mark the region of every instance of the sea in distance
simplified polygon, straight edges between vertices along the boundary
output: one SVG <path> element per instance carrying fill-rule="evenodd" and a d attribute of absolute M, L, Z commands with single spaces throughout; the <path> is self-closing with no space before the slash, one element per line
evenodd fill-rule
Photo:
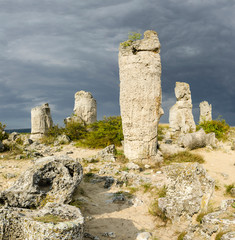
<path fill-rule="evenodd" d="M 15 132 L 20 133 L 31 133 L 31 128 L 27 128 L 23 129 L 5 129 L 6 132 L 9 133 Z"/>

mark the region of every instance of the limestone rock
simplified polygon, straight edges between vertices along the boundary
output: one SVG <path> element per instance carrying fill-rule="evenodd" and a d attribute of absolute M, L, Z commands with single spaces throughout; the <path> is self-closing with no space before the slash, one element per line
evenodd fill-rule
<path fill-rule="evenodd" d="M 199 131 L 192 133 L 188 133 L 184 135 L 181 135 L 178 140 L 178 144 L 183 147 L 192 150 L 192 149 L 201 148 L 209 145 L 213 147 L 217 146 L 216 145 L 215 140 L 215 134 L 213 133 L 206 134 L 204 130 L 202 129 L 199 130 Z"/>
<path fill-rule="evenodd" d="M 211 103 L 209 106 L 209 103 L 206 101 L 202 101 L 204 102 L 201 102 L 199 106 L 200 108 L 200 117 L 199 122 L 207 121 L 211 121 L 212 119 L 212 107 Z"/>
<path fill-rule="evenodd" d="M 168 177 L 168 182 L 167 186 L 166 197 L 162 198 L 159 198 L 158 203 L 159 207 L 167 217 L 173 221 L 179 220 L 181 216 L 185 216 L 189 218 L 200 211 L 206 211 L 207 209 L 208 203 L 213 193 L 214 189 L 214 180 L 209 177 L 206 172 L 202 165 L 195 163 L 186 163 L 182 164 L 176 164 L 165 167 L 164 171 L 165 171 Z"/>
<path fill-rule="evenodd" d="M 235 200 L 233 199 L 229 199 L 231 200 L 226 200 L 222 201 L 221 205 L 220 210 L 205 215 L 202 219 L 202 223 L 199 225 L 191 225 L 187 232 L 187 233 L 184 238 L 184 239 L 189 240 L 199 239 L 206 240 L 211 240 L 212 238 L 212 234 L 216 235 L 220 232 L 224 232 L 220 239 L 223 240 L 221 239 L 227 240 L 234 239 L 235 235 L 234 229 L 235 223 L 235 211 L 232 205 L 235 204 Z"/>
<path fill-rule="evenodd" d="M 47 202 L 67 203 L 71 201 L 72 195 L 82 178 L 83 174 L 82 167 L 80 163 L 67 156 L 54 156 L 52 157 L 48 157 L 42 158 L 37 160 L 34 166 L 31 167 L 22 174 L 12 187 L 0 193 L 0 202 L 9 206 L 16 207 L 30 208 L 39 206 Z"/>
<path fill-rule="evenodd" d="M 31 134 L 30 138 L 33 140 L 37 140 L 39 139 L 46 134 L 49 128 L 53 126 L 53 123 L 50 111 L 49 105 L 50 104 L 46 103 L 41 106 L 36 107 L 31 110 Z"/>
<path fill-rule="evenodd" d="M 161 72 L 160 45 L 157 33 L 153 31 L 146 31 L 144 34 L 144 39 L 135 41 L 129 46 L 125 47 L 120 44 L 119 53 L 119 64 L 120 86 L 120 103 L 124 140 L 124 153 L 127 158 L 131 160 L 142 159 L 157 159 L 157 131 L 159 120 L 163 112 L 161 105 Z"/>
<path fill-rule="evenodd" d="M 169 155 L 176 154 L 180 152 L 185 151 L 185 149 L 181 147 L 180 147 L 176 144 L 166 144 L 162 143 L 161 145 L 160 143 L 160 149 L 163 155 L 164 154 Z"/>
<path fill-rule="evenodd" d="M 74 112 L 75 116 L 73 117 L 75 121 L 75 118 L 79 121 L 89 124 L 93 123 L 97 121 L 97 107 L 96 100 L 95 100 L 90 92 L 81 91 L 77 91 L 75 95 L 75 99 Z"/>
<path fill-rule="evenodd" d="M 186 133 L 190 131 L 194 131 L 196 130 L 196 126 L 194 120 L 192 112 L 192 106 L 191 93 L 190 89 L 189 84 L 182 82 L 176 82 L 175 93 L 177 100 L 176 104 L 175 105 L 171 107 L 169 114 L 169 121 L 170 127 L 173 133 Z"/>
<path fill-rule="evenodd" d="M 143 233 L 139 233 L 137 236 L 136 240 L 150 240 L 152 236 L 151 233 L 147 232 L 141 232 Z"/>
<path fill-rule="evenodd" d="M 46 240 L 50 239 L 65 240 L 82 240 L 83 238 L 84 220 L 79 209 L 73 206 L 63 204 L 51 203 L 47 203 L 45 207 L 39 210 L 33 210 L 18 208 L 4 208 L 0 209 L 0 239 L 9 240 L 17 239 L 24 240 Z M 51 217 L 50 221 L 48 217 Z"/>

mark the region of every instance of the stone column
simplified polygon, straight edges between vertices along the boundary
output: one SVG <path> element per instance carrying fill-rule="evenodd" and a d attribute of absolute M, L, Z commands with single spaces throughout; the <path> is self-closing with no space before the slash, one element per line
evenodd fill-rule
<path fill-rule="evenodd" d="M 176 82 L 175 92 L 176 100 L 177 98 L 176 104 L 171 107 L 169 114 L 169 122 L 171 130 L 174 133 L 186 133 L 192 131 L 193 133 L 196 129 L 196 126 L 194 120 L 192 112 L 192 106 L 191 93 L 189 84 L 182 82 Z"/>
<path fill-rule="evenodd" d="M 201 102 L 199 106 L 200 108 L 200 117 L 199 122 L 207 121 L 211 121 L 212 119 L 212 107 L 211 103 L 209 106 L 209 103 L 206 101 L 202 101 L 204 102 Z"/>
<path fill-rule="evenodd" d="M 127 158 L 131 160 L 144 159 L 148 159 L 157 160 L 157 129 L 160 118 L 163 113 L 161 106 L 161 100 L 162 96 L 161 91 L 161 70 L 160 47 L 160 43 L 156 32 L 148 30 L 144 34 L 144 39 L 135 41 L 126 46 L 124 44 L 120 44 L 119 53 L 119 64 L 120 86 L 120 106 L 124 138 L 124 153 Z"/>
<path fill-rule="evenodd" d="M 87 124 L 89 124 L 93 123 L 97 121 L 97 107 L 96 100 L 95 100 L 90 92 L 80 91 L 79 91 L 75 93 L 75 99 L 74 112 L 75 116 L 72 119 L 76 121 L 76 120 L 81 121 Z"/>
<path fill-rule="evenodd" d="M 47 103 L 46 103 L 41 106 L 38 106 L 32 109 L 31 112 L 31 134 L 30 138 L 33 140 L 35 140 L 39 139 L 46 134 L 49 128 L 53 126 L 53 123 L 52 118 L 50 112 L 49 104 Z"/>

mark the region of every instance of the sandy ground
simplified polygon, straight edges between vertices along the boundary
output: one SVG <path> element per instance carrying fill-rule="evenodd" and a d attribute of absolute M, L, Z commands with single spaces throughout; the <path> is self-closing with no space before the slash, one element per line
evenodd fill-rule
<path fill-rule="evenodd" d="M 186 225 L 182 224 L 168 224 L 164 226 L 160 219 L 154 217 L 148 213 L 149 206 L 154 197 L 149 193 L 144 194 L 141 190 L 135 193 L 134 204 L 130 204 L 129 199 L 123 203 L 113 203 L 111 200 L 114 193 L 121 190 L 126 191 L 126 189 L 122 189 L 115 187 L 108 189 L 103 188 L 104 182 L 95 183 L 83 181 L 78 188 L 75 197 L 81 204 L 81 210 L 86 220 L 85 231 L 95 236 L 97 236 L 102 240 L 111 238 L 104 236 L 105 232 L 112 232 L 116 234 L 115 240 L 135 240 L 137 233 L 144 231 L 154 232 L 155 239 L 167 240 L 169 239 L 173 240 L 178 238 L 179 233 L 185 229 Z M 207 170 L 209 175 L 215 180 L 219 190 L 215 190 L 212 200 L 212 202 L 215 207 L 219 206 L 221 200 L 229 198 L 229 196 L 224 195 L 225 191 L 224 185 L 235 183 L 235 152 L 225 148 L 222 150 L 215 150 L 199 149 L 192 151 L 200 154 L 205 158 L 205 162 L 204 166 Z M 0 190 L 6 189 L 13 184 L 20 174 L 33 164 L 31 160 L 10 160 L 3 153 L 0 157 Z M 98 150 L 94 150 L 78 148 L 69 145 L 65 145 L 61 152 L 55 153 L 59 155 L 68 153 L 73 158 L 84 158 L 92 156 L 96 154 Z M 8 178 L 9 173 L 16 176 Z"/>

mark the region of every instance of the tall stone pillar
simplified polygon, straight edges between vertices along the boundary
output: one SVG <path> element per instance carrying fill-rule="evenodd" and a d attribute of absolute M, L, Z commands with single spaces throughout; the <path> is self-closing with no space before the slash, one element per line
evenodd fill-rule
<path fill-rule="evenodd" d="M 41 106 L 38 106 L 32 109 L 31 110 L 31 134 L 30 138 L 33 140 L 37 140 L 39 139 L 46 134 L 49 128 L 53 126 L 53 123 L 52 118 L 50 112 L 49 104 L 47 103 L 46 103 Z"/>
<path fill-rule="evenodd" d="M 176 104 L 171 107 L 169 114 L 169 124 L 172 132 L 175 133 L 186 133 L 192 131 L 193 133 L 196 129 L 196 126 L 194 120 L 192 112 L 192 106 L 191 93 L 189 84 L 182 82 L 176 82 L 175 92 L 176 100 L 177 98 Z"/>
<path fill-rule="evenodd" d="M 200 108 L 200 118 L 199 122 L 207 121 L 211 121 L 212 119 L 212 105 L 207 102 L 208 101 L 205 101 L 201 102 L 199 106 Z"/>
<path fill-rule="evenodd" d="M 87 124 L 89 124 L 93 123 L 97 121 L 97 107 L 96 100 L 95 100 L 90 92 L 80 91 L 79 91 L 75 93 L 75 98 L 74 113 L 75 115 L 74 120 L 76 120 L 81 121 Z"/>
<path fill-rule="evenodd" d="M 120 106 L 124 138 L 124 153 L 127 158 L 131 160 L 144 159 L 157 160 L 157 129 L 160 118 L 163 113 L 161 106 L 161 100 L 162 96 L 161 91 L 161 70 L 160 47 L 160 43 L 156 32 L 148 30 L 144 34 L 144 39 L 135 41 L 126 46 L 124 44 L 120 44 L 119 53 L 119 64 L 120 86 Z"/>

